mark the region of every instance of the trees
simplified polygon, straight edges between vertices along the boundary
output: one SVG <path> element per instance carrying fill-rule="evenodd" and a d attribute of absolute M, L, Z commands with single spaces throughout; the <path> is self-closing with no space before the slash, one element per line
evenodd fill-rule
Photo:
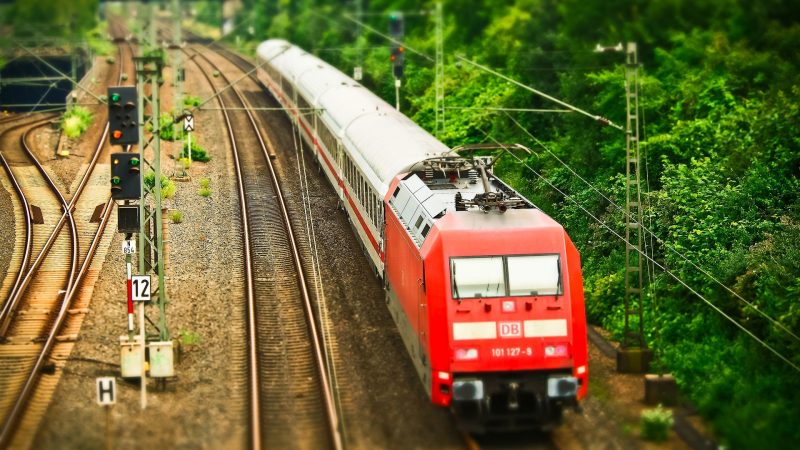
<path fill-rule="evenodd" d="M 625 119 L 624 80 L 621 55 L 592 53 L 594 46 L 635 39 L 641 46 L 644 174 L 648 183 L 646 225 L 664 242 L 656 244 L 653 256 L 715 305 L 776 350 L 800 365 L 800 344 L 784 330 L 800 335 L 800 246 L 800 87 L 795 86 L 800 60 L 800 23 L 796 6 L 789 0 L 751 2 L 744 0 L 519 0 L 487 1 L 447 0 L 445 27 L 447 121 L 443 140 L 450 146 L 493 139 L 527 144 L 538 153 L 526 162 L 541 175 L 507 159 L 496 170 L 564 226 L 582 252 L 589 318 L 617 332 L 621 329 L 624 245 L 582 209 L 623 235 L 623 213 L 570 172 L 556 156 L 617 204 L 624 204 L 624 134 L 571 114 L 494 113 L 484 108 L 553 108 L 550 104 L 499 79 L 458 63 L 451 55 L 464 54 L 515 79 L 620 123 Z M 794 370 L 667 275 L 656 271 L 649 283 L 647 304 L 658 298 L 659 310 L 647 309 L 648 337 L 681 385 L 732 448 L 781 447 L 800 440 L 800 410 L 795 400 L 800 378 Z M 382 37 L 367 32 L 356 42 L 352 23 L 341 18 L 341 4 L 328 0 L 290 4 L 275 0 L 251 0 L 256 20 L 265 21 L 260 38 L 280 36 L 299 43 L 349 73 L 354 65 L 356 43 L 364 50 L 365 85 L 393 102 L 387 43 Z M 408 53 L 403 112 L 432 131 L 434 96 L 432 63 Z M 433 56 L 434 45 L 431 20 L 424 16 L 406 20 L 406 44 Z M 434 2 L 376 0 L 369 3 L 371 13 L 431 8 Z M 386 28 L 386 16 L 372 15 L 363 19 L 380 31 Z M 757 311 L 694 267 L 694 263 L 756 307 Z M 551 182 L 575 200 L 568 201 L 550 187 Z M 762 312 L 779 321 L 780 327 L 765 319 Z"/>

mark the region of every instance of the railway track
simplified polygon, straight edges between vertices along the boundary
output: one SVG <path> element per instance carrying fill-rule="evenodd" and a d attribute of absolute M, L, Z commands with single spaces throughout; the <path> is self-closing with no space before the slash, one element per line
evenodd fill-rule
<path fill-rule="evenodd" d="M 458 437 L 456 441 L 460 441 L 464 447 L 471 450 L 499 448 L 530 449 L 528 450 L 541 449 L 572 448 L 577 448 L 568 443 L 564 445 L 564 440 L 552 433 L 530 433 L 522 435 L 513 435 L 509 437 L 500 437 L 492 436 L 474 437 L 464 432 L 457 431 Z M 240 55 L 214 43 L 211 48 L 226 58 L 244 73 L 250 72 L 255 64 Z M 250 77 L 260 88 L 261 84 L 254 72 Z M 259 106 L 273 107 L 271 104 L 260 104 Z M 245 89 L 251 91 L 249 84 Z"/>
<path fill-rule="evenodd" d="M 26 143 L 27 130 L 20 141 L 21 146 L 9 156 L 9 174 L 21 188 L 18 192 L 21 204 L 40 204 L 45 224 L 53 224 L 49 238 L 26 232 L 25 249 L 30 247 L 37 256 L 30 264 L 20 264 L 16 282 L 0 312 L 0 335 L 3 339 L 0 352 L 0 403 L 0 447 L 28 448 L 32 442 L 46 408 L 60 378 L 60 369 L 70 353 L 89 303 L 96 270 L 90 270 L 95 253 L 105 251 L 100 246 L 113 209 L 113 203 L 108 192 L 108 173 L 94 170 L 102 156 L 108 153 L 106 123 L 88 162 L 84 164 L 82 175 L 68 191 L 73 193 L 68 202 Z M 126 62 L 131 65 L 133 49 L 129 46 L 119 46 L 118 75 L 106 83 L 121 82 Z M 99 225 L 89 223 L 97 203 L 102 204 Z M 29 212 L 22 220 L 30 224 Z M 82 252 L 81 242 L 89 244 Z M 66 224 L 69 233 L 61 233 Z M 19 175 L 14 177 L 14 165 Z"/>
<path fill-rule="evenodd" d="M 247 103 L 236 87 L 225 89 L 231 80 L 224 75 L 213 77 L 208 73 L 231 73 L 221 66 L 226 63 L 218 56 L 190 50 L 188 54 L 212 86 L 222 109 L 234 155 L 245 237 L 245 259 L 248 312 L 250 381 L 251 405 L 251 448 L 343 448 L 340 423 L 328 374 L 322 342 L 297 244 L 280 187 L 270 159 L 270 153 Z"/>

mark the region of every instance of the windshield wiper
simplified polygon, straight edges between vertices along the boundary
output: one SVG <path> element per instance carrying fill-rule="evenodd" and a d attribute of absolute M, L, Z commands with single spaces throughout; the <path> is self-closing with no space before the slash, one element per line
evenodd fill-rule
<path fill-rule="evenodd" d="M 456 266 L 455 262 L 452 262 L 451 269 L 451 275 L 453 286 L 453 290 L 455 295 L 455 299 L 460 301 L 461 297 L 458 289 L 458 285 L 456 277 Z"/>
<path fill-rule="evenodd" d="M 560 262 L 560 258 L 556 259 L 558 277 L 557 284 L 557 289 L 555 295 L 557 299 L 560 295 L 562 291 L 562 271 Z"/>

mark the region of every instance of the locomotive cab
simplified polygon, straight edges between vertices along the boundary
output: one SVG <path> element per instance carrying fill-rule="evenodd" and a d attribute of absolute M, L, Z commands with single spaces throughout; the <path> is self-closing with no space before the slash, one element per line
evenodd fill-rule
<path fill-rule="evenodd" d="M 472 431 L 500 431 L 547 427 L 558 422 L 564 407 L 573 406 L 586 394 L 587 366 L 582 284 L 578 254 L 562 227 L 537 209 L 521 209 L 499 214 L 466 211 L 450 213 L 438 221 L 430 240 L 431 246 L 425 258 L 429 329 L 441 332 L 430 336 L 432 368 L 436 374 L 432 394 L 434 401 L 452 408 L 464 427 Z"/>
<path fill-rule="evenodd" d="M 388 196 L 385 232 L 387 302 L 432 403 L 452 408 L 464 428 L 473 432 L 546 428 L 559 422 L 564 407 L 575 406 L 586 394 L 588 377 L 585 315 L 579 253 L 561 226 L 483 168 L 479 160 L 484 186 L 479 186 L 474 172 L 463 178 L 443 170 L 443 177 L 432 177 L 429 172 L 408 173 L 396 179 Z"/>

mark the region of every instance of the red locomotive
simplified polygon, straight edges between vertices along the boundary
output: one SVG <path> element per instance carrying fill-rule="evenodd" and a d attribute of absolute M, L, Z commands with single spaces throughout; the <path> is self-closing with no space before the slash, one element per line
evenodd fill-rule
<path fill-rule="evenodd" d="M 259 45 L 260 79 L 286 109 L 319 159 L 325 173 L 336 189 L 370 260 L 383 278 L 389 308 L 431 402 L 452 409 L 465 427 L 472 431 L 538 428 L 558 422 L 564 407 L 573 406 L 586 395 L 588 378 L 586 328 L 579 254 L 562 227 L 491 173 L 492 157 L 472 155 L 467 149 L 449 149 L 394 108 L 333 67 L 283 40 L 270 40 Z"/>

